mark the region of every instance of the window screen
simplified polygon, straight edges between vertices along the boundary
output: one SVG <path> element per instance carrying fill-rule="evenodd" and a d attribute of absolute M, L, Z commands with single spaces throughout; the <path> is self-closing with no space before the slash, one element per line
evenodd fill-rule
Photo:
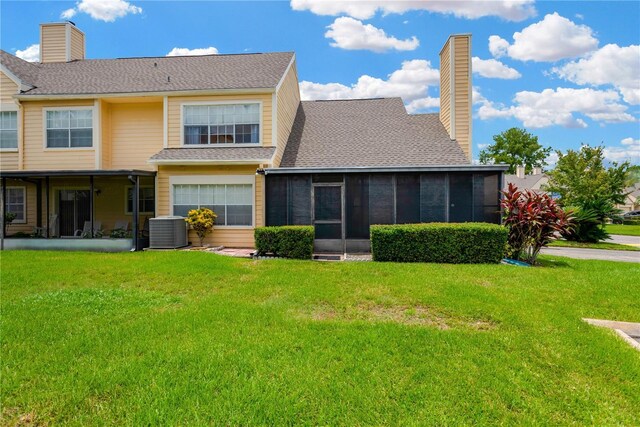
<path fill-rule="evenodd" d="M 377 174 L 371 174 L 369 181 L 369 214 L 370 224 L 394 224 L 394 200 L 393 175 Z"/>
<path fill-rule="evenodd" d="M 396 224 L 416 223 L 420 223 L 420 175 L 416 174 L 398 174 L 396 177 Z"/>
<path fill-rule="evenodd" d="M 346 187 L 345 207 L 346 233 L 346 238 L 357 239 L 369 239 L 369 179 L 368 175 L 345 175 Z"/>
<path fill-rule="evenodd" d="M 420 222 L 446 222 L 446 174 L 422 174 L 420 182 Z"/>
<path fill-rule="evenodd" d="M 292 175 L 289 179 L 289 224 L 294 225 L 311 225 L 311 177 L 308 175 Z"/>
<path fill-rule="evenodd" d="M 498 185 L 499 175 L 495 174 L 486 175 L 482 174 L 475 174 L 474 177 L 474 221 L 494 223 L 500 223 L 500 211 L 499 202 L 500 198 Z"/>
<path fill-rule="evenodd" d="M 288 203 L 288 194 L 287 190 L 288 184 L 288 177 L 284 176 L 273 175 L 265 177 L 266 193 L 266 226 L 275 226 L 288 225 L 287 211 Z"/>

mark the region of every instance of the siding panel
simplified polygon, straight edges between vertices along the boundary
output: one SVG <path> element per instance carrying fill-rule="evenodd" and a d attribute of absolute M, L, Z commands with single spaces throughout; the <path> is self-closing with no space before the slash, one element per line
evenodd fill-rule
<path fill-rule="evenodd" d="M 111 169 L 141 169 L 154 170 L 153 166 L 147 163 L 148 159 L 163 148 L 163 105 L 159 103 L 132 103 L 128 104 L 112 104 L 110 110 L 110 133 L 111 145 L 110 149 Z"/>
<path fill-rule="evenodd" d="M 285 149 L 293 124 L 300 101 L 300 97 L 296 65 L 294 61 L 281 86 L 277 94 L 277 146 L 274 161 L 274 166 L 278 167 Z"/>
<path fill-rule="evenodd" d="M 66 24 L 41 25 L 41 60 L 43 63 L 48 62 L 66 62 Z"/>

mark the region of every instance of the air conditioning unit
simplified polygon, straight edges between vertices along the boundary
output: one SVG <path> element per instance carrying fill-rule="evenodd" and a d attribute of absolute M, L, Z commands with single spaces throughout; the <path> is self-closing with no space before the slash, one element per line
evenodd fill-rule
<path fill-rule="evenodd" d="M 173 216 L 152 218 L 149 221 L 149 240 L 150 248 L 155 249 L 170 249 L 183 247 L 188 245 L 188 226 L 183 217 Z"/>

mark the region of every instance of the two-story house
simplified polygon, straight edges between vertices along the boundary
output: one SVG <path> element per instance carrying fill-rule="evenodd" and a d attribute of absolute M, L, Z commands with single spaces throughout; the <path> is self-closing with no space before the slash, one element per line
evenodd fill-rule
<path fill-rule="evenodd" d="M 41 24 L 41 62 L 29 63 L 1 51 L 0 157 L 3 209 L 15 216 L 2 240 L 4 248 L 88 248 L 110 250 L 141 248 L 137 239 L 129 240 L 111 230 L 130 230 L 139 237 L 152 217 L 184 214 L 194 207 L 211 207 L 219 217 L 207 243 L 232 247 L 253 247 L 253 228 L 264 225 L 311 224 L 316 228 L 316 248 L 321 251 L 367 251 L 369 224 L 441 221 L 499 221 L 499 195 L 504 167 L 471 165 L 471 35 L 450 36 L 441 52 L 441 113 L 408 115 L 400 98 L 323 101 L 300 101 L 295 54 L 291 52 L 173 57 L 149 57 L 96 60 L 85 59 L 85 35 L 71 23 Z"/>

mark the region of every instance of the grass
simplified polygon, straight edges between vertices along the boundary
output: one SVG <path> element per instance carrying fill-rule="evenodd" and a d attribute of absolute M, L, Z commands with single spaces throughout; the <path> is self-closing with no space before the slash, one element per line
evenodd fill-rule
<path fill-rule="evenodd" d="M 447 424 L 451 425 L 540 424 L 565 425 L 640 425 L 640 354 L 610 331 L 584 324 L 583 317 L 640 322 L 640 264 L 542 257 L 543 267 L 525 268 L 502 265 L 456 265 L 372 263 L 330 263 L 279 260 L 251 261 L 194 252 L 103 253 L 2 252 L 0 347 L 1 424 L 68 425 L 265 425 Z"/>
<path fill-rule="evenodd" d="M 637 247 L 629 245 L 606 242 L 590 243 L 582 243 L 573 241 L 561 240 L 554 240 L 547 246 L 556 247 L 571 247 L 593 249 L 615 250 L 630 251 L 640 251 L 640 247 Z"/>
<path fill-rule="evenodd" d="M 634 225 L 612 224 L 607 224 L 605 228 L 608 233 L 612 234 L 621 235 L 636 236 L 640 236 L 640 225 Z"/>

